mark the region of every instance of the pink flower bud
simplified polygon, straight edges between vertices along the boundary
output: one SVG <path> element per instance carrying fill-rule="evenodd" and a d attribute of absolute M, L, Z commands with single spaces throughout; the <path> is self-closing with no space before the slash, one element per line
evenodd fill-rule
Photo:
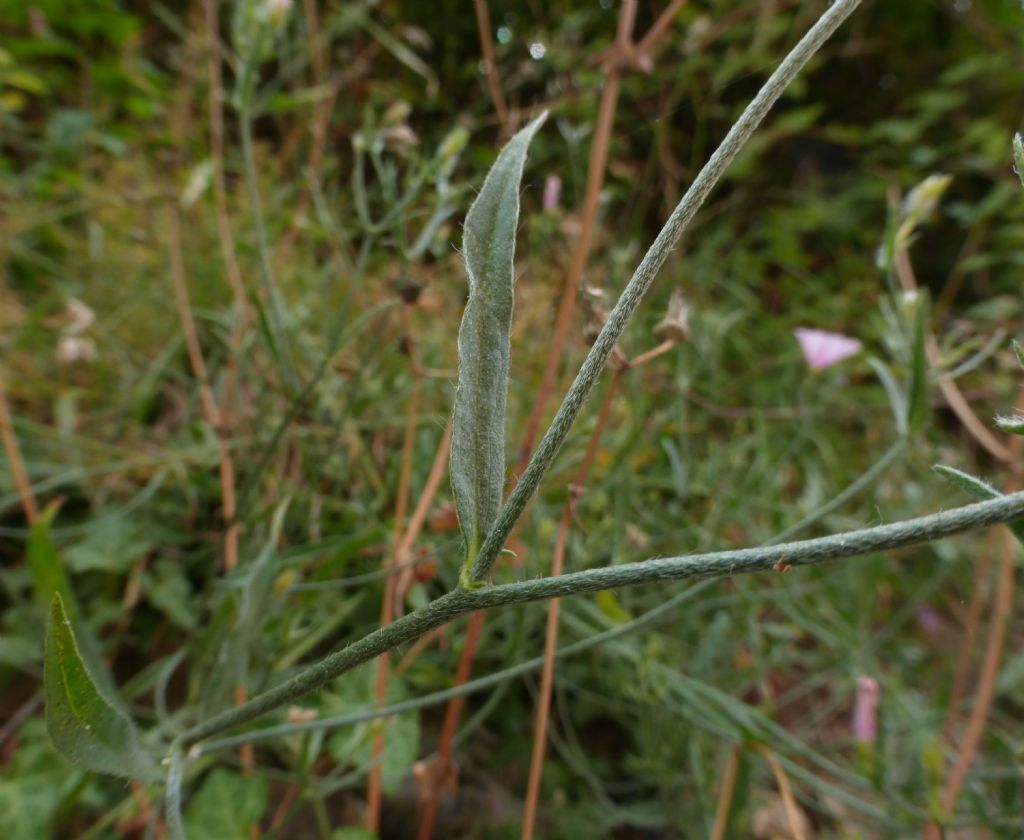
<path fill-rule="evenodd" d="M 852 722 L 853 736 L 858 743 L 869 745 L 875 743 L 877 732 L 877 712 L 880 695 L 880 686 L 877 680 L 871 677 L 863 676 L 858 679 L 855 705 Z"/>
<path fill-rule="evenodd" d="M 543 194 L 543 201 L 542 205 L 545 212 L 550 212 L 556 210 L 559 206 L 562 181 L 558 175 L 549 175 L 545 178 Z"/>
<path fill-rule="evenodd" d="M 815 370 L 824 369 L 861 352 L 863 346 L 859 340 L 842 335 L 815 329 L 801 327 L 793 330 L 793 335 L 797 338 L 806 361 L 809 367 Z"/>

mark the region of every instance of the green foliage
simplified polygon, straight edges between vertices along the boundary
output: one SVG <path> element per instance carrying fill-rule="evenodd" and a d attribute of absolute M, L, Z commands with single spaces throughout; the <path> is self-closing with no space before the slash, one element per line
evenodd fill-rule
<path fill-rule="evenodd" d="M 46 639 L 45 671 L 46 718 L 49 734 L 58 750 L 74 762 L 90 770 L 146 781 L 154 781 L 160 777 L 150 756 L 140 747 L 133 724 L 100 691 L 79 651 L 72 626 L 59 593 L 54 593 Z"/>
<path fill-rule="evenodd" d="M 250 840 L 253 826 L 260 821 L 268 807 L 268 782 L 260 777 L 244 776 L 239 773 L 223 769 L 215 769 L 206 775 L 197 791 L 192 797 L 184 815 L 184 825 L 188 840 Z"/>
<path fill-rule="evenodd" d="M 501 151 L 465 218 L 463 248 L 470 293 L 458 334 L 459 377 L 456 389 L 451 454 L 451 482 L 467 552 L 463 575 L 464 581 L 484 537 L 496 518 L 502 499 L 505 476 L 505 411 L 509 377 L 510 331 L 513 303 L 515 239 L 519 221 L 519 197 L 520 183 L 530 142 L 547 117 L 543 113 L 515 135 Z"/>
<path fill-rule="evenodd" d="M 457 361 L 451 333 L 466 300 L 458 251 L 463 212 L 494 158 L 498 137 L 472 14 L 453 1 L 316 4 L 329 73 L 318 83 L 304 4 L 294 3 L 251 50 L 260 23 L 233 40 L 235 10 L 260 11 L 261 3 L 220 4 L 226 156 L 215 162 L 210 143 L 205 22 L 179 4 L 0 0 L 0 353 L 17 433 L 40 505 L 63 502 L 42 528 L 28 528 L 5 457 L 0 454 L 0 691 L 14 707 L 41 691 L 42 634 L 53 591 L 60 591 L 87 671 L 112 709 L 129 702 L 155 744 L 287 677 L 305 662 L 376 629 L 401 478 L 406 417 L 414 392 L 407 511 L 420 499 L 449 411 Z M 647 351 L 671 289 L 682 288 L 691 317 L 689 342 L 622 377 L 585 488 L 571 487 L 597 414 L 587 408 L 518 532 L 517 561 L 498 565 L 499 581 L 545 575 L 564 502 L 574 500 L 566 563 L 577 570 L 677 552 L 763 543 L 808 517 L 807 536 L 954 506 L 958 493 L 926 472 L 939 459 L 1002 484 L 998 466 L 970 443 L 932 384 L 952 376 L 984 423 L 1017 398 L 1020 372 L 1002 349 L 1023 319 L 1024 212 L 1006 141 L 1020 125 L 1024 20 L 1018 4 L 978 0 L 971 4 L 868 4 L 784 97 L 668 262 L 620 347 L 627 357 Z M 541 811 L 545 837 L 709 834 L 731 744 L 765 743 L 784 765 L 801 807 L 842 836 L 913 836 L 929 812 L 963 609 L 982 542 L 964 538 L 883 559 L 720 584 L 638 633 L 559 664 Z M 573 322 L 563 371 L 584 357 L 587 330 L 626 280 L 651 237 L 774 61 L 824 5 L 711 2 L 685 4 L 653 57 L 653 73 L 625 72 L 585 285 L 595 309 Z M 516 258 L 516 371 L 509 384 L 506 453 L 517 451 L 546 355 L 553 313 L 577 237 L 604 71 L 597 56 L 614 41 L 619 4 L 531 4 L 490 4 L 501 86 L 515 114 L 552 102 L 552 128 L 533 137 Z M 217 752 L 183 768 L 188 833 L 266 826 L 286 785 L 300 789 L 276 835 L 299 836 L 312 822 L 319 794 L 336 835 L 366 783 L 376 723 L 258 742 L 254 777 L 237 775 L 237 754 Z M 123 782 L 74 769 L 47 743 L 41 714 L 13 731 L 0 784 L 0 837 L 104 836 L 139 813 Z M 530 677 L 503 680 L 469 700 L 456 751 L 461 773 L 452 811 L 467 817 L 438 836 L 517 835 L 534 693 Z M 233 352 L 238 313 L 226 283 L 212 176 L 227 177 L 226 224 L 251 298 L 261 270 L 236 109 L 246 68 L 251 70 L 252 167 L 300 394 L 284 387 L 264 336 L 251 326 Z M 984 743 L 953 819 L 1012 834 L 1019 822 L 1020 689 L 1024 658 L 1009 645 Z M 187 281 L 213 396 L 225 406 L 224 434 L 238 481 L 241 565 L 225 574 L 217 428 L 205 418 L 172 305 L 161 203 L 181 196 Z M 939 201 L 902 242 L 932 311 L 908 313 L 870 263 L 885 224 L 887 190 L 907 195 L 937 172 L 951 176 Z M 458 546 L 444 484 L 410 556 L 409 609 L 456 585 Z M 414 761 L 430 758 L 442 715 L 425 709 L 393 717 L 385 729 L 385 814 L 405 815 Z M 561 632 L 566 644 L 648 614 L 683 589 L 667 585 L 563 602 Z M 473 674 L 495 674 L 538 653 L 546 619 L 540 606 L 489 615 Z M 454 623 L 434 645 L 395 656 L 390 701 L 450 688 L 463 625 Z M 809 377 L 790 331 L 805 324 L 843 332 L 864 342 L 865 356 Z M 847 734 L 857 675 L 874 675 L 882 685 L 880 735 L 867 765 Z M 744 749 L 731 824 L 742 834 L 775 781 L 757 754 Z M 68 365 L 56 359 L 73 298 L 95 309 L 94 359 Z M 373 707 L 370 683 L 353 674 L 307 702 L 319 716 Z M 943 364 L 923 377 L 918 342 L 925 327 L 937 337 Z M 562 178 L 559 206 L 538 212 L 546 176 Z M 195 801 L 251 803 L 239 821 Z M 637 34 L 661 9 L 639 4 Z M 125 700 L 118 699 L 103 660 L 113 662 Z M 185 126 L 181 147 L 172 148 L 171 118 Z M 1019 134 L 1011 160 L 1024 173 Z M 896 201 L 888 241 L 902 226 Z"/>

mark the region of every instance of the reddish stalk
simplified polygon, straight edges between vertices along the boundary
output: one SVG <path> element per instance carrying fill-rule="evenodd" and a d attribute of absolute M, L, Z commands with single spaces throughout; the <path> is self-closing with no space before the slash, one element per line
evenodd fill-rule
<path fill-rule="evenodd" d="M 417 373 L 411 337 L 409 343 L 413 374 L 413 385 L 407 410 L 398 488 L 396 496 L 393 537 L 395 550 L 384 562 L 385 568 L 399 564 L 398 548 L 402 540 L 402 532 L 408 504 L 410 479 L 421 393 L 421 378 Z M 382 790 L 382 766 L 381 759 L 385 745 L 385 732 L 383 726 L 379 726 L 373 741 L 373 761 L 370 771 L 367 793 L 367 828 L 375 833 L 379 831 Z M 378 705 L 384 705 L 387 699 L 390 665 L 390 655 L 385 653 L 377 659 L 376 698 Z M 382 627 L 392 622 L 394 617 L 394 597 L 397 575 L 389 574 L 386 578 L 382 602 L 380 623 Z"/>
<path fill-rule="evenodd" d="M 168 237 L 170 275 L 189 359 L 198 387 L 201 409 L 206 421 L 214 431 L 218 449 L 223 517 L 227 526 L 224 539 L 224 567 L 227 572 L 237 567 L 239 529 L 235 521 L 236 507 L 234 469 L 224 434 L 221 412 L 214 397 L 192 313 L 188 290 L 179 213 L 176 202 L 170 201 L 165 204 L 165 227 Z M 243 767 L 250 773 L 254 763 L 253 746 L 246 744 L 239 749 Z M 245 702 L 247 692 L 243 683 L 235 686 L 235 702 L 240 705 Z"/>
<path fill-rule="evenodd" d="M 401 520 L 396 517 L 396 546 L 387 565 L 394 566 L 404 563 L 426 520 L 430 508 L 444 477 L 448 461 L 452 431 L 452 421 L 450 417 L 444 432 L 425 485 L 407 527 L 399 534 Z M 383 721 L 373 743 L 373 763 L 368 788 L 368 803 L 367 826 L 375 831 L 379 830 L 381 795 L 381 759 L 385 745 L 385 725 Z M 401 608 L 400 599 L 405 588 L 403 582 L 407 574 L 414 574 L 412 569 L 404 569 L 401 575 L 391 574 L 387 576 L 382 607 L 381 627 L 390 623 Z M 386 705 L 388 684 L 390 673 L 390 654 L 384 653 L 378 660 L 376 698 L 379 705 Z M 403 455 L 404 480 L 400 477 L 399 503 L 403 492 L 407 499 L 409 482 L 406 464 L 411 464 L 411 430 L 415 430 L 415 423 L 406 423 L 406 450 L 409 456 Z M 407 502 L 396 506 L 396 512 L 401 508 L 403 515 Z M 419 411 L 410 406 L 409 418 Z"/>
<path fill-rule="evenodd" d="M 731 749 L 721 787 L 711 836 L 711 840 L 725 840 L 730 817 L 739 767 L 739 763 L 742 747 L 738 744 L 734 744 Z"/>
<path fill-rule="evenodd" d="M 314 184 L 318 181 L 324 158 L 327 133 L 332 108 L 338 89 L 338 85 L 332 85 L 329 91 L 324 90 L 328 76 L 328 52 L 320 26 L 316 0 L 303 0 L 303 12 L 307 21 L 308 41 L 311 59 L 313 84 L 318 93 L 311 133 L 312 141 L 307 168 L 308 180 Z M 280 266 L 286 264 L 299 233 L 299 229 L 310 203 L 310 190 L 304 190 L 301 195 L 290 224 L 279 244 L 275 256 L 275 265 Z"/>
<path fill-rule="evenodd" d="M 765 745 L 761 744 L 756 747 L 768 763 L 774 776 L 789 824 L 792 840 L 806 840 L 805 823 L 801 810 L 797 804 L 784 769 L 775 756 Z"/>
<path fill-rule="evenodd" d="M 224 569 L 230 571 L 238 565 L 238 531 L 233 525 L 236 510 L 234 469 L 223 433 L 220 410 L 214 397 L 191 309 L 185 269 L 180 220 L 177 206 L 169 201 L 165 206 L 165 228 L 168 234 L 170 273 L 180 320 L 182 324 L 187 353 L 198 387 L 201 409 L 206 421 L 215 432 L 219 457 L 219 468 L 222 496 L 223 517 L 227 526 L 224 547 Z"/>
<path fill-rule="evenodd" d="M 952 816 L 969 770 L 979 750 L 995 694 L 996 683 L 1002 660 L 1007 630 L 1012 619 L 1015 588 L 1015 539 L 1008 528 L 1002 528 L 999 533 L 1001 540 L 996 584 L 988 638 L 978 682 L 978 686 L 956 760 L 944 787 L 941 801 L 943 813 L 947 818 Z M 943 831 L 933 822 L 925 826 L 925 840 L 940 840 Z M 1015 436 L 1009 446 L 1015 458 L 1019 459 L 1022 451 L 1022 439 Z M 1021 488 L 1020 477 L 1016 477 L 1007 485 L 1006 492 L 1013 492 Z M 1018 402 L 1018 408 L 1024 408 L 1024 398 Z"/>
<path fill-rule="evenodd" d="M 623 0 L 619 16 L 615 43 L 606 61 L 606 77 L 600 102 L 587 176 L 580 231 L 565 278 L 553 334 L 540 383 L 534 397 L 534 406 L 528 419 L 515 474 L 521 473 L 529 460 L 561 366 L 564 348 L 576 309 L 577 291 L 582 281 L 589 257 L 600 197 L 607 169 L 608 151 L 624 71 L 631 66 L 650 66 L 650 56 L 657 43 L 668 31 L 675 16 L 687 0 L 674 0 L 636 45 L 631 40 L 636 14 L 636 0 Z"/>
<path fill-rule="evenodd" d="M 554 667 L 559 628 L 560 599 L 549 600 L 545 641 L 544 660 L 534 728 L 534 737 L 521 836 L 523 840 L 531 840 L 534 832 L 544 758 L 546 750 L 551 698 L 553 689 Z M 617 366 L 599 412 L 598 418 L 579 467 L 561 518 L 551 570 L 552 577 L 562 575 L 566 547 L 572 523 L 575 493 L 582 492 L 597 450 L 600 439 L 609 417 L 613 401 L 626 373 L 667 352 L 677 345 L 674 340 L 665 340 L 652 349 L 641 354 L 630 361 L 624 361 Z"/>
<path fill-rule="evenodd" d="M 576 306 L 576 292 L 584 274 L 597 214 L 598 201 L 606 173 L 609 142 L 616 111 L 622 73 L 626 66 L 642 66 L 684 1 L 674 0 L 640 42 L 644 47 L 644 53 L 631 41 L 636 12 L 636 0 L 623 0 L 618 21 L 615 44 L 606 61 L 607 74 L 603 90 L 588 171 L 581 230 L 566 279 L 542 379 L 534 398 L 534 407 L 527 422 L 527 428 L 514 474 L 520 474 L 528 461 L 559 371 L 563 351 Z M 462 696 L 448 702 L 438 751 L 430 798 L 421 817 L 419 840 L 424 840 L 432 836 L 443 781 L 450 779 L 452 744 L 464 703 Z M 485 618 L 481 612 L 471 616 L 467 625 L 467 633 L 457 666 L 456 685 L 462 685 L 471 673 L 476 647 Z"/>
<path fill-rule="evenodd" d="M 217 0 L 203 0 L 207 33 L 207 67 L 210 83 L 208 103 L 211 158 L 214 163 L 213 180 L 219 243 L 229 286 L 238 309 L 238 320 L 232 334 L 232 349 L 236 352 L 249 321 L 250 309 L 241 275 L 229 220 L 224 157 L 223 83 L 220 56 Z"/>
<path fill-rule="evenodd" d="M 429 840 L 433 835 L 441 792 L 452 783 L 455 773 L 452 757 L 454 739 L 465 700 L 465 695 L 451 699 L 447 705 L 438 748 L 438 754 L 431 772 L 430 798 L 421 815 L 417 840 Z M 454 685 L 461 686 L 469 679 L 477 645 L 484 622 L 485 612 L 479 611 L 471 615 L 467 624 L 467 629 L 455 676 Z"/>
<path fill-rule="evenodd" d="M 964 630 L 941 736 L 944 743 L 953 744 L 953 730 L 957 722 L 960 702 L 966 693 L 972 664 L 974 660 L 975 642 L 978 637 L 987 588 L 987 584 L 992 568 L 992 557 L 987 551 L 980 559 L 975 571 L 972 595 L 964 625 Z"/>
<path fill-rule="evenodd" d="M 481 49 L 485 66 L 485 73 L 491 98 L 504 136 L 512 136 L 513 128 L 501 88 L 493 42 L 491 35 L 491 25 L 486 0 L 474 0 L 474 6 Z"/>
<path fill-rule="evenodd" d="M 0 432 L 16 489 L 18 493 L 23 511 L 29 524 L 34 526 L 39 516 L 39 508 L 31 488 L 31 484 L 14 429 L 12 418 L 4 387 L 3 381 L 0 379 Z"/>
<path fill-rule="evenodd" d="M 607 166 L 609 144 L 619 96 L 624 65 L 619 62 L 611 61 L 602 92 L 589 164 L 582 213 L 580 231 L 565 278 L 554 329 L 541 381 L 535 394 L 533 408 L 528 418 L 515 475 L 522 472 L 530 458 L 561 366 L 563 352 L 576 308 L 577 294 L 587 263 Z M 617 49 L 627 48 L 635 20 L 636 0 L 623 0 L 620 10 L 615 44 Z"/>
<path fill-rule="evenodd" d="M 559 631 L 560 599 L 549 600 L 541 683 L 533 732 L 534 737 L 521 835 L 522 840 L 531 840 L 534 832 L 543 764 L 546 750 L 551 698 L 553 689 L 555 657 Z M 551 570 L 551 576 L 560 576 L 563 570 L 566 546 L 573 519 L 574 494 L 581 491 L 596 453 L 601 435 L 609 417 L 614 399 L 628 367 L 619 367 L 615 371 L 601 407 L 597 421 L 562 513 Z"/>
<path fill-rule="evenodd" d="M 210 82 L 208 99 L 210 146 L 211 154 L 214 163 L 213 184 L 219 244 L 229 287 L 237 310 L 229 339 L 229 350 L 221 400 L 220 433 L 225 439 L 229 436 L 232 423 L 232 414 L 239 377 L 238 364 L 242 344 L 251 322 L 251 309 L 242 278 L 230 224 L 227 197 L 224 150 L 223 86 L 217 0 L 202 0 L 205 15 L 207 67 Z M 223 494 L 224 518 L 227 524 L 226 543 L 226 557 L 237 561 L 241 524 L 237 519 L 237 505 L 233 481 Z"/>
<path fill-rule="evenodd" d="M 937 381 L 944 399 L 969 434 L 996 459 L 1012 467 L 1017 460 L 1008 448 L 996 438 L 974 413 L 956 384 L 951 378 L 940 376 Z M 918 287 L 912 265 L 908 253 L 904 250 L 899 250 L 895 257 L 896 273 L 905 292 L 917 292 Z M 929 364 L 936 370 L 941 366 L 942 360 L 941 350 L 934 335 L 930 332 L 926 338 L 926 352 Z"/>
<path fill-rule="evenodd" d="M 979 750 L 993 700 L 1008 626 L 1012 616 L 1014 589 L 1014 542 L 1010 530 L 1003 528 L 991 621 L 977 689 L 958 755 L 942 793 L 942 810 L 947 817 L 951 816 L 971 765 Z M 990 454 L 1010 467 L 1014 476 L 1006 491 L 1013 492 L 1021 487 L 1021 437 L 1013 438 L 1008 447 L 999 441 L 975 415 L 954 382 L 940 377 L 939 386 L 945 400 L 967 430 Z M 984 602 L 984 583 L 991 561 L 985 556 L 980 563 L 975 578 L 975 589 L 969 609 L 964 641 L 958 661 L 943 733 L 944 740 L 951 742 L 956 709 L 965 690 L 971 662 L 971 642 L 976 634 Z M 918 287 L 908 253 L 902 249 L 895 256 L 895 268 L 902 287 L 906 292 L 916 292 Z M 926 338 L 926 350 L 929 362 L 934 367 L 941 365 L 941 351 L 933 333 Z M 943 831 L 934 820 L 925 826 L 924 837 L 928 840 L 940 840 Z M 1023 397 L 1017 408 L 1024 407 Z"/>

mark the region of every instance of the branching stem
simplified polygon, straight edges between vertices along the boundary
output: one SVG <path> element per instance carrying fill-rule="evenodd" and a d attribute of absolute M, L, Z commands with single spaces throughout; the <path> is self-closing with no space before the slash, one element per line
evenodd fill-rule
<path fill-rule="evenodd" d="M 487 579 L 508 537 L 560 448 L 626 326 L 684 231 L 722 175 L 744 146 L 773 105 L 802 68 L 856 7 L 861 0 L 836 0 L 787 56 L 751 102 L 697 176 L 665 224 L 622 293 L 523 474 L 484 541 L 473 565 L 471 577 L 476 584 Z"/>
<path fill-rule="evenodd" d="M 292 702 L 384 652 L 414 640 L 437 627 L 469 612 L 665 580 L 708 579 L 781 568 L 816 564 L 829 560 L 873 553 L 928 542 L 965 531 L 1007 522 L 1024 515 L 1024 491 L 991 500 L 900 522 L 808 540 L 772 546 L 677 557 L 660 558 L 510 584 L 469 590 L 459 589 L 329 655 L 282 684 L 192 728 L 181 738 L 184 744 L 191 745 Z"/>

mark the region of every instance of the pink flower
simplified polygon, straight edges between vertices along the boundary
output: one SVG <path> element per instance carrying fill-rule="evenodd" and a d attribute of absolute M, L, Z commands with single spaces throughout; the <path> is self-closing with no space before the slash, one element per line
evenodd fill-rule
<path fill-rule="evenodd" d="M 853 736 L 858 743 L 865 744 L 874 744 L 877 733 L 877 712 L 880 695 L 880 687 L 878 681 L 871 677 L 863 676 L 858 679 L 855 705 L 852 722 Z"/>
<path fill-rule="evenodd" d="M 544 211 L 549 212 L 556 210 L 559 206 L 562 183 L 561 178 L 557 175 L 551 174 L 546 177 L 544 184 L 542 206 Z"/>
<path fill-rule="evenodd" d="M 864 348 L 859 340 L 843 335 L 810 328 L 799 327 L 792 331 L 799 343 L 805 359 L 810 368 L 816 370 L 824 369 L 859 353 Z"/>

